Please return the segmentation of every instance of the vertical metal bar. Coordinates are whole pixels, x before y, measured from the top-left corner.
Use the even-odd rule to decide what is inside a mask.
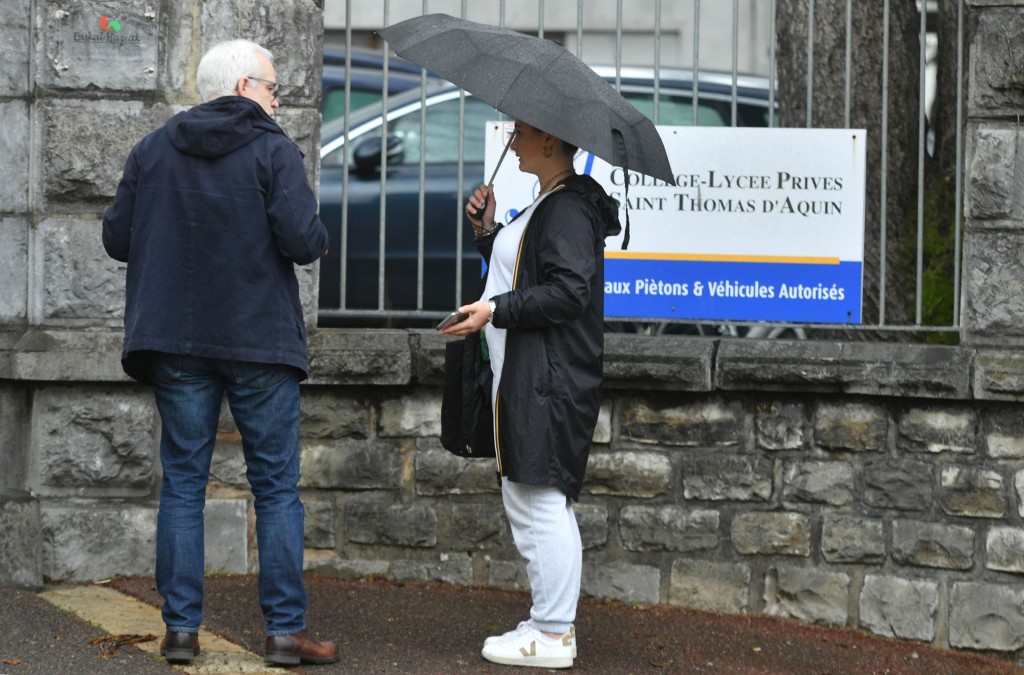
[[[388,119],[387,121],[388,99],[387,75],[388,65],[388,50],[385,48],[383,61],[384,75],[382,87],[382,100],[383,122],[381,128],[381,140],[382,144],[381,161],[379,214],[378,269],[378,310],[383,310],[385,306],[386,228],[386,195]],[[383,4],[383,25],[389,25],[389,16],[390,0],[386,0]]]
[[[883,15],[883,54],[881,130],[880,225],[879,294],[879,326],[885,326],[886,281],[887,271],[887,189],[888,167],[888,105],[890,22],[890,0],[884,0]]]
[[[577,7],[577,44],[576,55],[582,62],[583,58],[582,48],[583,32],[583,0],[578,0]]]
[[[339,309],[347,309],[347,285],[346,276],[348,245],[348,189],[349,185],[350,131],[351,82],[346,76],[344,90],[344,109],[343,134],[344,140],[342,166],[342,183],[340,249],[338,253],[339,267]],[[345,65],[346,73],[350,72],[352,43],[351,0],[346,0],[345,57]]]
[[[770,30],[769,49],[769,109],[768,126],[771,127],[775,126],[775,100],[777,83],[776,80],[776,0],[771,0],[770,7],[769,32]]]
[[[806,112],[806,127],[811,129],[813,116],[813,90],[814,68],[814,20],[815,0],[808,0],[808,16],[807,29],[808,33],[807,50],[807,62],[808,66],[807,77]]]
[[[616,44],[615,67],[615,87],[617,91],[621,91],[621,76],[622,54],[622,10],[623,0],[617,0],[616,28]]]
[[[462,265],[463,261],[463,248],[464,206],[461,202],[465,177],[465,91],[460,90],[459,107],[459,128],[457,181],[455,211],[455,239],[456,243],[455,252],[455,296],[453,300],[453,306],[461,306],[463,275]],[[461,18],[466,19],[468,8],[467,0],[462,0],[460,12]]]
[[[701,0],[694,0],[693,54],[692,77],[692,89],[691,98],[693,121],[693,126],[698,126],[698,122],[699,94],[698,90],[699,82],[699,45],[700,23],[700,4]]]
[[[737,114],[738,102],[738,53],[739,31],[739,0],[733,0],[732,15],[732,79],[731,102],[731,126],[734,127],[738,126]]]
[[[963,129],[963,114],[964,102],[963,98],[964,12],[964,0],[959,0],[958,4],[957,47],[957,76],[956,133],[955,170],[955,242],[954,265],[953,326],[960,327],[961,266],[961,226],[962,204],[962,168],[964,160],[962,145]]]
[[[851,93],[852,71],[852,33],[853,29],[852,10],[852,0],[847,0],[846,7],[845,62],[845,79],[844,102],[844,128],[849,129],[851,126]]]
[[[656,0],[655,6],[654,67],[653,71],[654,79],[653,104],[653,122],[656,126],[659,122],[660,106],[660,60],[661,20],[662,0]]]
[[[922,304],[924,241],[924,201],[925,179],[926,131],[925,99],[926,93],[926,42],[927,30],[926,26],[927,10],[927,2],[920,2],[919,53],[919,95],[918,118],[919,129],[918,140],[918,172],[916,282],[915,325],[921,326],[923,310]]]
[[[426,148],[426,107],[425,102],[426,80],[426,70],[421,70],[421,89],[423,101],[420,107],[419,169],[418,191],[417,246],[417,286],[416,309],[423,310],[425,263],[425,184],[426,164],[425,160]],[[422,15],[428,14],[428,0],[423,0],[422,9]]]
[[[542,40],[544,37],[544,29],[545,7],[545,0],[538,0],[538,35]]]

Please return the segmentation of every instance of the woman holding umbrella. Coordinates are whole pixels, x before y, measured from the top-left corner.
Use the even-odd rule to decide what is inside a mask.
[[[470,198],[466,208],[477,236],[477,245],[489,265],[482,299],[458,309],[466,318],[442,331],[451,335],[468,335],[483,330],[493,379],[491,392],[495,443],[504,506],[518,551],[526,560],[532,598],[530,618],[508,633],[486,639],[481,655],[495,663],[553,668],[571,667],[576,654],[574,622],[580,590],[583,547],[571,502],[579,497],[600,405],[602,380],[603,328],[604,238],[619,233],[618,206],[590,176],[576,175],[572,166],[576,148],[548,133],[517,120],[510,148],[518,155],[520,170],[537,176],[540,188],[536,200],[507,225],[494,224],[495,203],[493,189],[481,185]]]

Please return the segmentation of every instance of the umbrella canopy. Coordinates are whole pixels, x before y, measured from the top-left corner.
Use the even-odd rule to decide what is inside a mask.
[[[554,42],[506,29],[473,22],[442,14],[429,14],[398,23],[379,32],[398,55],[448,80],[502,112],[590,152],[613,165],[652,176],[674,185],[674,178],[663,143],[653,123],[619,94],[612,86],[562,46]]]

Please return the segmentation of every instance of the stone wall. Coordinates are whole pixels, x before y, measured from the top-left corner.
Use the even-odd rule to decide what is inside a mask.
[[[1022,329],[1024,270],[1020,263],[1024,153],[1018,153],[1024,8],[1018,2],[970,1],[970,98],[967,138],[962,346],[954,347],[852,343],[608,336],[607,385],[586,486],[577,508],[585,548],[583,588],[587,596],[639,603],[664,603],[722,612],[764,613],[952,647],[1024,656],[1024,446]],[[293,85],[280,118],[316,170],[320,6],[312,0],[162,2],[138,10],[102,1],[13,0],[0,5],[0,134],[9,157],[0,170],[0,428],[0,584],[36,588],[48,580],[86,581],[118,574],[152,574],[160,469],[157,454],[159,423],[150,392],[123,377],[118,363],[124,270],[103,255],[99,224],[131,144],[170,113],[194,103],[193,71],[204,48],[225,37],[246,34],[274,50],[280,79]],[[431,331],[311,330],[312,377],[303,387],[302,479],[307,568],[320,573],[524,588],[526,574],[509,538],[491,460],[459,460],[437,442],[444,341]],[[206,514],[207,568],[212,572],[246,572],[256,569],[252,505],[245,481],[238,431],[223,414]],[[104,42],[96,17],[117,15],[123,42]],[[315,272],[301,271],[306,305],[314,307]]]

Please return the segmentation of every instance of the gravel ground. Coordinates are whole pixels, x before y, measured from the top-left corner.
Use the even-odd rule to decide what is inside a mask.
[[[912,675],[1024,674],[1024,669],[999,656],[937,649],[926,644],[888,639],[851,629],[829,629],[766,616],[718,615],[662,606],[638,608],[623,604],[582,600],[576,621],[579,653],[575,669],[590,673],[705,673],[815,675],[838,673]],[[529,595],[491,589],[433,584],[405,584],[374,580],[356,581],[309,575],[306,582],[311,605],[307,617],[312,631],[323,639],[336,639],[343,655],[339,664],[291,669],[291,673],[325,674],[338,673],[483,673],[520,672],[524,670],[488,664],[478,654],[485,637],[514,628],[528,613]],[[254,576],[221,576],[207,579],[205,627],[262,655],[264,631]],[[112,587],[158,606],[161,602],[151,577],[114,578]]]

